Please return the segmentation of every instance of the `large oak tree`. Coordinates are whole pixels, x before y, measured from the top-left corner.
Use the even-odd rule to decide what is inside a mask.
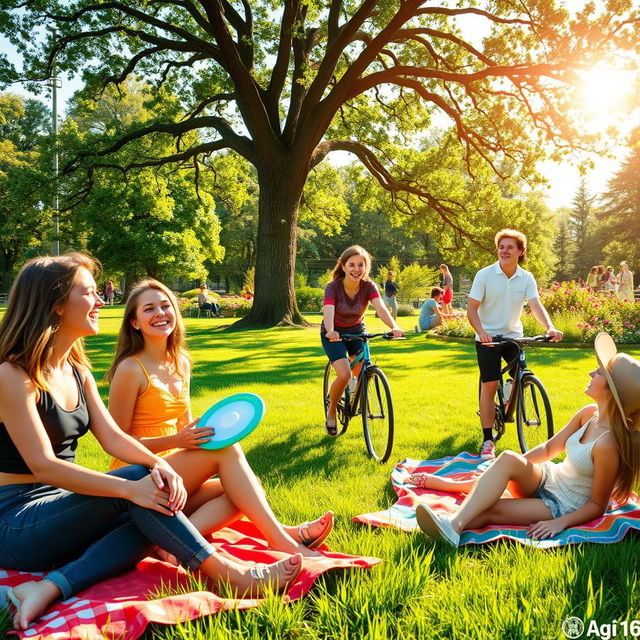
[[[145,136],[165,136],[174,139],[174,151],[162,158],[139,157],[130,167],[155,166],[165,163],[205,163],[208,154],[232,149],[255,166],[260,187],[255,302],[246,324],[300,323],[293,289],[298,209],[309,172],[331,152],[342,151],[353,153],[392,197],[399,209],[411,215],[419,207],[452,229],[456,241],[486,242],[469,227],[465,202],[432,191],[417,165],[407,165],[401,149],[416,144],[433,124],[450,123],[463,150],[470,174],[479,161],[489,164],[498,175],[508,170],[530,172],[549,141],[570,148],[579,142],[571,123],[571,101],[563,87],[573,69],[602,58],[611,48],[637,46],[636,24],[629,0],[611,0],[601,16],[588,4],[583,14],[572,19],[551,0],[491,0],[428,3],[423,0],[286,0],[282,2],[246,0],[2,0],[4,30],[24,54],[26,75],[40,79],[49,76],[55,58],[66,72],[83,72],[85,81],[98,92],[108,83],[120,83],[132,75],[144,76],[180,96],[180,109],[95,148],[66,165],[67,171],[85,168],[89,174],[114,152]],[[47,24],[56,26],[60,34],[55,44],[32,37]],[[0,70],[12,75],[5,61]]]

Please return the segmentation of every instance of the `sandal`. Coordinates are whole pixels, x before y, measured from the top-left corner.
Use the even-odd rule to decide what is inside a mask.
[[[329,516],[328,521],[323,531],[319,535],[314,538],[309,535],[309,527],[317,521],[306,521],[299,525],[297,533],[300,543],[311,549],[314,549],[320,546],[329,535],[333,528],[334,520],[332,511],[330,511],[325,515]]]
[[[8,609],[9,614],[12,618],[18,610],[20,606],[20,602],[13,591],[12,587],[0,586],[0,609]]]
[[[426,473],[418,473],[414,474],[410,474],[407,479],[408,483],[420,488],[426,489],[428,480],[432,477],[432,474]]]
[[[263,563],[257,563],[249,569],[249,574],[251,578],[264,582],[259,588],[272,588],[278,592],[286,591],[288,585],[294,581],[298,576],[302,568],[302,558],[298,556],[299,561],[296,569],[288,579],[283,579],[282,584],[278,577],[277,568],[278,563],[268,565]]]
[[[325,424],[325,429],[328,435],[332,437],[336,437],[338,435],[337,420],[335,420],[332,424],[329,420],[329,418],[327,418]]]

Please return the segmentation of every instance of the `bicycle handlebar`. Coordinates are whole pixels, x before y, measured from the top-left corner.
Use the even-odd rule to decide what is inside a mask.
[[[405,339],[403,338],[394,338],[393,333],[391,332],[385,332],[381,333],[372,333],[350,334],[341,334],[340,338],[344,341],[347,341],[359,339],[366,340],[378,337],[382,337],[387,340],[400,339]]]
[[[498,345],[506,342],[510,342],[522,346],[536,342],[551,342],[551,336],[544,334],[533,336],[534,337],[511,338],[500,335],[492,336],[492,342],[483,344],[490,345]]]

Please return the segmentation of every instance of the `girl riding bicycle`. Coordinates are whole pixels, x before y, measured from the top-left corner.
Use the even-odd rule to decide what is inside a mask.
[[[192,418],[189,399],[191,361],[186,350],[184,328],[175,297],[165,285],[153,279],[145,279],[131,291],[127,301],[114,361],[106,377],[111,381],[109,397],[109,411],[121,429],[138,440],[150,450],[162,456],[181,475],[189,496],[183,511],[204,536],[246,515],[251,519],[265,536],[272,548],[289,553],[312,554],[307,547],[318,547],[329,534],[333,525],[333,513],[329,512],[315,521],[297,526],[282,526],[275,517],[258,479],[250,467],[239,444],[217,450],[204,450],[197,445],[208,441],[214,429],[201,427]],[[119,468],[123,463],[113,458],[110,469]]]
[[[321,338],[323,347],[336,372],[336,378],[330,388],[330,395],[325,428],[329,437],[338,435],[336,412],[338,402],[343,393],[352,374],[347,353],[352,356],[362,349],[363,344],[361,340],[341,341],[341,334],[364,333],[366,329],[363,321],[366,310],[370,302],[384,323],[392,329],[394,337],[404,336],[404,331],[399,328],[380,297],[377,287],[370,279],[371,257],[367,251],[358,245],[353,245],[345,250],[340,256],[332,273],[332,280],[325,288],[323,303],[323,319],[321,327]]]
[[[428,536],[442,539],[455,546],[459,545],[460,531],[492,525],[528,525],[527,533],[535,538],[542,539],[553,537],[565,529],[588,522],[605,514],[611,497],[619,503],[626,501],[640,477],[640,361],[617,351],[609,334],[601,333],[596,338],[594,347],[599,367],[590,372],[591,381],[584,392],[596,402],[580,409],[562,430],[552,438],[523,455],[510,451],[504,453],[475,481],[458,481],[425,474],[414,474],[408,480],[418,486],[437,490],[469,493],[455,513],[448,517],[437,514],[424,504],[418,506],[416,513],[419,526]],[[565,450],[566,459],[558,464],[550,461]],[[514,498],[501,498],[506,488]]]

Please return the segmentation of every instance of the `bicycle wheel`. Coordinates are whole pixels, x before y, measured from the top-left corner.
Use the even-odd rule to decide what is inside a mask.
[[[325,418],[326,420],[329,404],[329,390],[336,377],[335,370],[329,361],[326,367],[324,376],[323,391],[323,402]],[[343,395],[338,402],[336,415],[337,421],[341,426],[338,431],[337,436],[341,435],[346,431],[349,420],[349,412],[345,400],[345,395]]]
[[[382,463],[387,461],[392,451],[394,434],[394,417],[391,393],[388,382],[383,372],[376,366],[369,366],[366,372],[366,383],[363,388],[360,402],[365,442],[370,456]]]
[[[522,379],[522,385],[519,391],[518,404],[516,412],[517,433],[521,450],[524,453],[552,437],[554,433],[553,418],[549,399],[546,391],[540,380],[533,375],[525,375]]]

